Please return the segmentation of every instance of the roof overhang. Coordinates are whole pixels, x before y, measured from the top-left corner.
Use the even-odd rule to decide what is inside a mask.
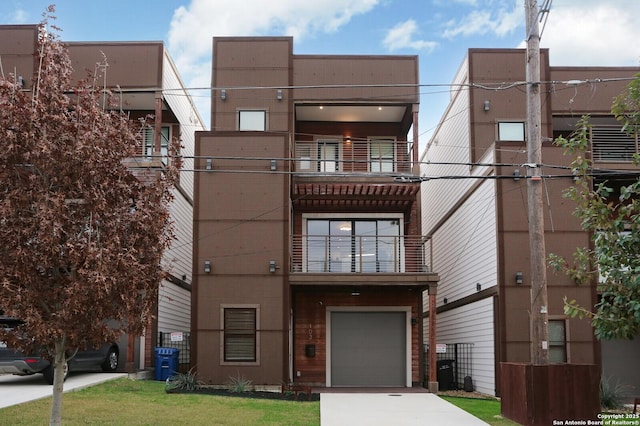
[[[316,104],[310,105],[306,104],[304,105],[296,105],[295,110],[296,120],[301,121],[330,122],[380,122],[397,123],[402,121],[407,111],[408,105],[346,105],[324,104]]]

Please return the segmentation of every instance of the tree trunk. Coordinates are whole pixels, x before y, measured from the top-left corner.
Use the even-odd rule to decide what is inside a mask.
[[[54,365],[54,378],[51,410],[50,419],[50,426],[58,426],[62,425],[62,408],[63,388],[65,377],[66,363],[66,359],[64,347],[64,339],[55,343]]]

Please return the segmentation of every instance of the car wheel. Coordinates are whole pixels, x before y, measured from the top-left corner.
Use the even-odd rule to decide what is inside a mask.
[[[54,379],[54,367],[50,364],[46,369],[42,371],[43,376],[46,383],[50,385],[53,385]],[[63,380],[66,380],[68,373],[69,369],[66,361],[64,364],[64,376]]]
[[[108,352],[106,357],[102,365],[102,370],[106,372],[113,372],[117,370],[119,362],[119,355],[118,351],[116,347],[111,347]]]

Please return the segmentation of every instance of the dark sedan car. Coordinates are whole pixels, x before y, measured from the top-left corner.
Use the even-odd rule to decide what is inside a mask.
[[[29,355],[23,353],[7,347],[6,343],[0,341],[0,374],[30,375],[38,373],[42,373],[45,380],[48,384],[53,384],[53,368],[48,360],[42,357]],[[65,379],[69,371],[93,371],[100,370],[110,372],[116,371],[119,363],[119,350],[117,344],[113,343],[103,344],[99,349],[90,349],[77,352],[75,356],[68,361],[65,367]],[[3,317],[0,316],[0,327],[9,328],[13,328],[21,323],[21,321],[13,318]]]

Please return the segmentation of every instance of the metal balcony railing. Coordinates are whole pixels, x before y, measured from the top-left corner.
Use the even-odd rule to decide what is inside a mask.
[[[354,235],[348,236],[310,235],[293,235],[292,239],[291,272],[298,273],[386,273],[427,272],[428,268],[425,262],[424,250],[422,237]]]
[[[412,155],[413,143],[404,141],[397,141],[390,139],[360,140],[329,140],[303,141],[295,141],[295,171],[302,173],[360,173],[393,174],[411,173],[412,168]]]
[[[638,135],[631,137],[623,131],[621,126],[611,125],[593,125],[591,129],[591,138],[593,161],[598,162],[633,162],[633,154],[640,153]]]

